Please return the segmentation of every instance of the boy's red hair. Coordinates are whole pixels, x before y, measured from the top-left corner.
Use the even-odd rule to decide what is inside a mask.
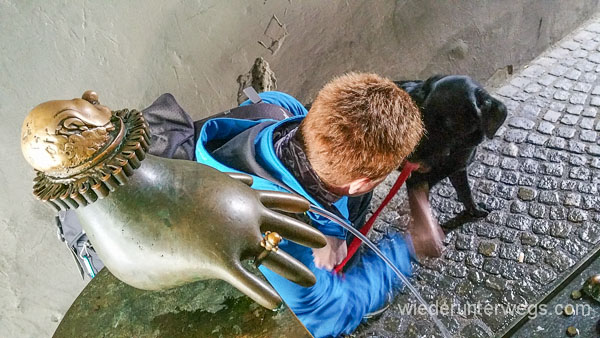
[[[366,177],[372,179],[382,178],[398,167],[401,163],[412,151],[423,135],[423,125],[419,110],[408,94],[391,81],[375,74],[361,73],[349,73],[332,80],[319,92],[309,112],[300,125],[300,130],[309,162],[325,183],[335,186],[342,186],[357,179]]]

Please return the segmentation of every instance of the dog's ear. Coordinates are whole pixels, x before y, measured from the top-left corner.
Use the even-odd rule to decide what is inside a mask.
[[[507,118],[507,108],[503,103],[496,99],[485,93],[487,95],[483,95],[482,99],[479,103],[479,109],[481,113],[481,120],[483,129],[485,134],[488,139],[492,139],[497,131]]]
[[[424,81],[417,80],[413,81],[394,81],[398,86],[407,92],[418,106],[422,108],[425,101],[427,97],[431,91],[433,86],[437,81],[446,76],[447,75],[436,75],[431,77]]]
[[[409,80],[407,81],[393,81],[397,86],[408,93],[413,101],[420,106],[422,101],[421,96],[422,87],[424,81],[418,80]]]
[[[425,81],[424,86],[427,91],[431,91],[431,89],[434,83],[447,76],[447,75],[440,74],[436,74],[436,75],[430,77]]]

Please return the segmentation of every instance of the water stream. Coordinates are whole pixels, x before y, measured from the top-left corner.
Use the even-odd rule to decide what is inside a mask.
[[[441,333],[446,338],[451,338],[451,335],[444,325],[434,313],[428,303],[423,299],[418,291],[390,260],[379,250],[376,245],[356,229],[334,214],[326,210],[317,207],[312,204],[309,211],[327,218],[343,227],[357,237],[378,255],[394,272],[407,287],[415,297],[426,309],[429,315]]]

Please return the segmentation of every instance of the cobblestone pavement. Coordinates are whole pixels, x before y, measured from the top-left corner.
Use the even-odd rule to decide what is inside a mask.
[[[600,240],[600,198],[597,191],[600,178],[600,142],[597,132],[600,128],[600,20],[594,20],[574,32],[532,62],[494,93],[509,107],[509,117],[494,139],[481,145],[469,172],[475,199],[484,203],[490,214],[484,219],[465,222],[448,233],[445,252],[442,258],[428,260],[416,269],[412,281],[428,303],[455,308],[454,315],[439,315],[442,321],[453,335],[467,337],[489,337],[502,332],[518,315],[506,313],[467,313],[464,308],[468,304],[534,304],[555,286],[585,254],[596,248]],[[417,304],[410,294],[400,294],[385,314],[362,325],[352,337],[422,337],[441,336],[429,318],[423,315],[402,315],[400,308],[407,304]],[[450,223],[463,210],[450,183],[446,180],[432,190],[431,201],[441,224]],[[376,238],[386,231],[404,230],[409,218],[405,189],[390,204],[372,235]],[[394,176],[375,192],[379,200],[385,195],[394,181]]]

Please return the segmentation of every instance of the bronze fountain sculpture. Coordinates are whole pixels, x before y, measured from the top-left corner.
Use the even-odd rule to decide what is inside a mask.
[[[99,104],[97,94],[87,90],[80,99],[51,101],[40,104],[31,111],[23,123],[21,144],[24,156],[36,171],[34,195],[57,210],[74,209],[96,250],[108,269],[123,282],[140,289],[153,290],[169,288],[204,279],[220,279],[229,283],[263,306],[273,309],[281,303],[281,298],[266,281],[246,270],[241,262],[250,258],[302,286],[312,286],[316,277],[304,265],[277,247],[283,237],[309,247],[325,246],[325,237],[313,227],[278,212],[301,213],[309,209],[308,201],[295,195],[275,192],[252,190],[252,176],[237,173],[225,174],[207,166],[189,161],[165,159],[147,154],[150,141],[148,127],[141,112],[134,110],[113,111]]]

